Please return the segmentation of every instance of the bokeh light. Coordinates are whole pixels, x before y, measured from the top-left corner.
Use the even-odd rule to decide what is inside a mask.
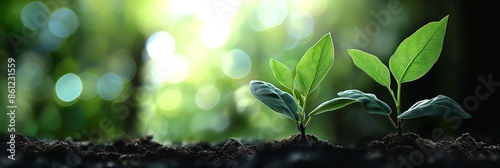
[[[237,89],[234,94],[235,94],[234,97],[236,104],[237,109],[236,107],[237,112],[244,112],[250,106],[254,105],[256,101],[252,94],[251,94],[250,90],[248,86],[244,85]]]
[[[149,57],[155,61],[161,62],[164,61],[169,58],[172,57],[175,52],[175,47],[176,47],[174,39],[169,33],[162,31],[155,33],[149,37],[146,46]]]
[[[97,83],[97,90],[98,94],[102,99],[110,101],[116,98],[121,94],[123,87],[123,82],[121,78],[117,74],[110,72],[109,72],[100,77]]]
[[[279,25],[284,21],[288,14],[288,8],[287,4],[285,0],[261,0],[257,8],[257,15],[260,22],[261,23],[266,27],[264,28],[269,28],[274,27]]]
[[[250,58],[247,53],[242,50],[238,49],[235,49],[226,54],[222,59],[221,64],[222,71],[229,77],[235,79],[240,79],[248,75],[252,68],[252,62]]]
[[[168,12],[172,13],[172,14],[174,17],[179,18],[186,15],[197,12],[198,8],[199,9],[196,4],[201,2],[194,0],[169,0],[168,3],[169,8]]]
[[[58,98],[65,102],[70,102],[78,98],[80,95],[82,91],[82,83],[80,79],[77,75],[70,73],[61,77],[57,82],[55,87]]]
[[[43,27],[39,33],[38,35],[39,43],[45,50],[49,50],[50,51],[59,49],[66,41],[66,38],[56,36],[51,32],[50,31],[49,27]]]
[[[32,61],[22,64],[18,69],[18,74],[23,74],[18,77],[19,83],[19,85],[27,89],[32,89],[38,86],[41,82],[43,77],[43,73],[42,68],[38,62],[30,62]]]
[[[68,1],[24,1],[6,0],[0,8],[3,18],[0,22],[0,56],[16,58],[16,92],[19,104],[19,130],[28,135],[38,135],[86,138],[81,134],[85,130],[99,129],[99,121],[104,118],[113,120],[114,133],[102,135],[107,138],[122,132],[129,134],[153,134],[156,140],[173,141],[218,140],[242,135],[273,139],[287,136],[298,131],[289,119],[273,112],[253,96],[247,84],[252,79],[267,81],[281,87],[272,74],[268,59],[274,58],[284,63],[295,73],[295,67],[301,56],[324,34],[330,32],[335,43],[336,59],[331,71],[320,86],[308,98],[308,108],[330,99],[339,91],[350,88],[357,88],[368,91],[377,91],[378,85],[371,87],[373,81],[355,66],[345,51],[349,48],[357,48],[375,54],[385,61],[409,32],[418,28],[416,23],[422,23],[441,18],[444,11],[422,13],[417,11],[426,6],[423,2],[400,3],[398,14],[388,8],[397,7],[387,1],[314,0],[260,0],[256,1],[212,0],[204,1],[188,0],[123,1],[117,0],[100,1],[90,0]],[[342,126],[342,121],[351,117],[341,112],[334,115],[315,118],[307,129],[319,137],[331,140],[338,140],[336,126]],[[455,19],[446,36],[453,41],[443,51],[458,49],[460,40],[450,34],[467,31],[458,28],[460,19]],[[460,70],[457,57],[464,52],[452,51],[458,55],[447,62],[454,62],[456,66],[447,68],[447,81],[461,76],[450,71]],[[359,128],[353,128],[363,135],[381,131],[382,127]],[[380,23],[379,29],[368,32],[366,26]],[[459,85],[448,85],[446,93],[458,89]],[[5,121],[0,120],[0,130],[7,130]],[[367,43],[359,43],[365,35]],[[391,16],[382,15],[386,10]],[[455,8],[454,13],[462,9]],[[3,96],[2,101],[7,102]]]
[[[54,35],[58,37],[63,38],[67,37],[74,33],[77,29],[79,25],[79,21],[77,15],[71,10],[67,8],[60,8],[52,13],[49,20],[48,25],[50,32]]]
[[[188,62],[184,57],[180,56],[176,56],[168,59],[166,59],[160,62],[155,62],[155,69],[153,69],[157,72],[155,73],[159,78],[162,81],[166,81],[172,83],[179,83],[185,80],[188,76],[190,67]]]
[[[216,48],[220,47],[226,43],[230,35],[231,31],[231,25],[227,23],[214,23],[208,22],[203,25],[200,29],[200,38],[204,45],[210,48]]]
[[[289,14],[289,17],[286,23],[286,31],[288,35],[289,36],[295,39],[303,39],[311,35],[314,29],[315,23],[313,19],[309,14],[296,11]]]
[[[117,53],[115,54],[109,58],[108,62],[107,67],[109,71],[119,75],[121,77],[124,82],[128,82],[133,79],[136,73],[137,69],[137,67],[135,61],[129,56],[123,53]]]
[[[210,110],[216,106],[219,103],[221,95],[221,94],[218,88],[213,85],[205,85],[198,89],[195,96],[195,102],[198,108],[199,108],[206,111],[209,110]]]
[[[176,109],[181,104],[182,100],[182,94],[178,87],[174,86],[170,86],[164,85],[163,87],[159,89],[155,96],[155,102],[158,107],[161,110],[165,112],[161,113],[168,117],[172,117],[176,116],[179,112],[178,110],[173,110]]]
[[[29,2],[26,6],[25,5],[21,12],[21,19],[25,27],[30,28],[28,29],[35,30],[41,28],[47,24],[49,20],[49,10],[47,6],[43,3],[39,1]]]

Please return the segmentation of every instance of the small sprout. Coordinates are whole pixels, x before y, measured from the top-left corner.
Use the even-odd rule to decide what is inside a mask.
[[[362,103],[366,110],[371,114],[376,114],[387,115],[389,120],[400,135],[406,119],[416,118],[426,116],[433,116],[437,117],[448,116],[455,116],[462,119],[472,117],[462,109],[457,102],[447,96],[439,95],[434,98],[417,102],[406,111],[401,114],[401,101],[400,96],[402,83],[409,82],[419,79],[429,71],[439,58],[442,48],[448,19],[448,15],[439,21],[428,23],[419,29],[400,44],[390,59],[388,68],[375,56],[360,50],[352,49],[347,50],[355,65],[366,73],[378,83],[387,88],[391,95],[395,103],[397,114],[397,123],[389,116],[390,112],[380,110],[385,109],[388,105],[377,99],[374,95],[355,90],[350,90],[338,93],[340,97],[350,98],[357,97],[366,97],[363,99],[357,99],[358,102]],[[390,74],[391,72],[397,83],[397,91],[395,95],[391,87],[391,81]]]
[[[332,67],[334,60],[334,48],[330,33],[328,33],[321,38],[315,45],[308,49],[299,62],[296,67],[296,71],[295,76],[287,66],[272,58],[270,60],[270,66],[274,76],[282,86],[283,85],[289,92],[282,91],[270,83],[257,80],[252,80],[249,85],[253,95],[264,104],[274,111],[284,115],[294,121],[303,138],[307,139],[305,132],[306,127],[313,116],[327,111],[331,111],[345,106],[356,101],[352,98],[336,98],[323,103],[306,115],[305,111],[309,94],[318,86]]]

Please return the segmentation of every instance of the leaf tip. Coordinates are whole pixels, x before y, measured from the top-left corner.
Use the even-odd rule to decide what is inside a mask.
[[[445,16],[442,20],[448,20],[449,16],[449,14]]]
[[[325,34],[322,38],[322,39],[326,37],[326,39],[327,37],[333,46],[333,41],[331,37],[331,32],[329,32]],[[320,39],[320,41],[321,41],[321,40]]]
[[[440,22],[444,24],[445,25],[447,25],[448,20],[449,16],[450,15],[447,15],[438,22]]]

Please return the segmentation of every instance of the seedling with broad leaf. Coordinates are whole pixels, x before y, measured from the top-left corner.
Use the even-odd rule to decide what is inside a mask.
[[[264,104],[274,111],[280,113],[293,120],[296,124],[297,128],[301,133],[302,139],[307,139],[305,132],[306,127],[309,123],[314,115],[327,111],[331,111],[342,107],[355,101],[349,98],[336,98],[335,101],[330,100],[322,104],[307,114],[305,112],[307,105],[309,96],[314,89],[318,86],[332,67],[334,60],[334,48],[330,33],[328,33],[321,38],[316,44],[307,50],[297,65],[294,73],[284,64],[272,58],[270,60],[270,66],[274,76],[278,81],[289,92],[281,90],[272,84],[264,81],[256,80],[252,80],[249,85],[253,95]]]
[[[390,116],[391,110],[387,104],[377,99],[375,95],[362,92],[358,90],[349,90],[338,93],[339,96],[345,98],[352,98],[361,103],[370,114],[375,114],[386,115],[389,120],[400,135],[407,119],[417,118],[427,116],[443,117],[444,116],[462,119],[472,117],[462,109],[459,104],[452,99],[443,95],[439,95],[433,98],[419,101],[405,111],[401,113],[401,87],[403,83],[410,82],[419,79],[428,72],[438,59],[442,49],[448,18],[448,15],[439,21],[429,23],[425,25],[403,41],[398,47],[395,52],[389,59],[389,69],[382,63],[378,57],[363,51],[355,49],[348,49],[347,51],[356,66],[362,70],[378,83],[387,88],[390,93],[395,104],[397,115],[396,123]],[[396,93],[392,90],[390,72],[395,79],[397,88]]]

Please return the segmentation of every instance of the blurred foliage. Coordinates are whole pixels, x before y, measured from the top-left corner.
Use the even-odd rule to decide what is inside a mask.
[[[6,57],[16,58],[17,106],[16,129],[20,133],[33,136],[52,138],[72,137],[78,139],[102,140],[126,136],[154,135],[155,139],[166,142],[210,140],[215,141],[234,137],[268,139],[282,138],[297,133],[295,126],[283,116],[273,113],[250,94],[248,86],[249,80],[256,79],[278,83],[273,77],[267,61],[272,57],[289,66],[295,65],[308,48],[326,33],[331,31],[336,55],[334,65],[322,84],[315,90],[310,99],[311,108],[326,100],[336,97],[338,91],[354,88],[386,97],[386,90],[356,68],[344,50],[348,48],[359,48],[378,56],[386,63],[399,43],[417,28],[450,14],[450,21],[442,57],[437,66],[448,66],[431,72],[450,81],[457,79],[454,73],[460,64],[460,59],[451,58],[450,53],[458,54],[451,50],[462,44],[454,40],[459,28],[459,10],[450,2],[445,1],[329,0],[261,0],[257,1],[211,0],[202,1],[192,0],[105,1],[89,0],[62,0],[22,1],[6,0],[0,6],[0,49],[2,70],[6,68]],[[364,137],[383,135],[393,131],[384,117],[371,116],[362,111],[360,106],[353,106],[333,113],[325,113],[307,128],[309,133],[334,142],[343,142]],[[430,94],[417,93],[416,100],[435,96],[435,91],[455,97],[456,88],[436,83],[430,75],[422,80],[431,84]],[[0,131],[6,133],[8,119],[3,117],[0,123]],[[7,101],[2,91],[1,104],[3,109]],[[403,101],[403,108],[408,107],[413,103]],[[0,88],[6,88],[6,82],[1,82]],[[6,81],[2,72],[2,81]]]

